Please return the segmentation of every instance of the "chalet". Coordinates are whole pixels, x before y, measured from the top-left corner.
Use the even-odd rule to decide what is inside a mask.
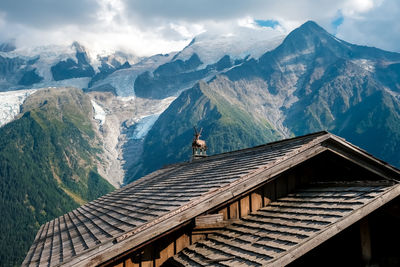
[[[23,266],[151,266],[365,266],[400,266],[400,171],[341,138],[327,132],[318,133],[271,143],[247,149],[201,158],[191,162],[167,166],[117,190],[42,225],[24,261]]]

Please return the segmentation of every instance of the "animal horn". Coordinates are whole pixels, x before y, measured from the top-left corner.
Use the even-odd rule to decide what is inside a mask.
[[[196,135],[198,132],[196,128],[196,126],[193,127],[194,129]]]
[[[203,128],[201,128],[199,132],[199,136],[202,132]]]

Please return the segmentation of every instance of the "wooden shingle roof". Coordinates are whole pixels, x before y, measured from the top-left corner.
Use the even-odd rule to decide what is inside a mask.
[[[126,249],[135,247],[191,219],[214,206],[218,205],[271,177],[328,149],[327,142],[332,141],[339,145],[335,153],[345,150],[363,157],[372,164],[368,167],[375,172],[381,172],[383,176],[400,175],[397,170],[371,156],[364,151],[327,132],[320,132],[313,134],[272,143],[248,149],[216,155],[189,163],[173,165],[154,172],[126,186],[78,208],[41,226],[31,247],[24,261],[23,266],[93,265],[101,260],[105,261],[123,253]]]
[[[169,260],[169,266],[244,266],[284,266],[301,256],[347,227],[394,198],[400,195],[400,184],[382,185],[361,185],[345,186],[329,185],[306,188],[284,197],[252,214],[233,223],[227,227],[186,248]]]

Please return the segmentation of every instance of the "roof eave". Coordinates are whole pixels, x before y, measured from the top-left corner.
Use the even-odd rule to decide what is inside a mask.
[[[338,222],[332,224],[315,237],[310,238],[307,242],[302,244],[268,264],[269,267],[285,266],[294,261],[332,237],[341,232],[348,227],[365,217],[392,200],[400,195],[400,185],[398,184],[391,189],[380,196],[373,201],[354,211],[349,215],[344,217]]]
[[[332,134],[331,133],[329,138],[321,144],[329,149],[328,150],[372,172],[389,180],[400,181],[400,170],[396,168],[388,163],[373,156],[364,150],[350,143],[344,139]]]

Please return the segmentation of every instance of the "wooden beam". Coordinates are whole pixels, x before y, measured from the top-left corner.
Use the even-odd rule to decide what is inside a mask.
[[[368,219],[366,216],[365,218],[360,221],[360,235],[361,255],[362,259],[366,267],[370,264],[372,256],[371,247],[371,241],[369,224]]]
[[[371,155],[349,143],[346,142],[337,137],[328,140],[323,143],[330,151],[372,172],[386,179],[399,182],[400,171],[387,163],[375,158]]]
[[[198,228],[207,228],[212,227],[215,225],[220,225],[224,220],[224,214],[222,213],[218,213],[216,214],[210,214],[199,216],[195,218],[195,227]]]
[[[229,206],[229,210],[230,218],[228,219],[239,219],[239,206],[238,201],[236,201],[232,203]]]

